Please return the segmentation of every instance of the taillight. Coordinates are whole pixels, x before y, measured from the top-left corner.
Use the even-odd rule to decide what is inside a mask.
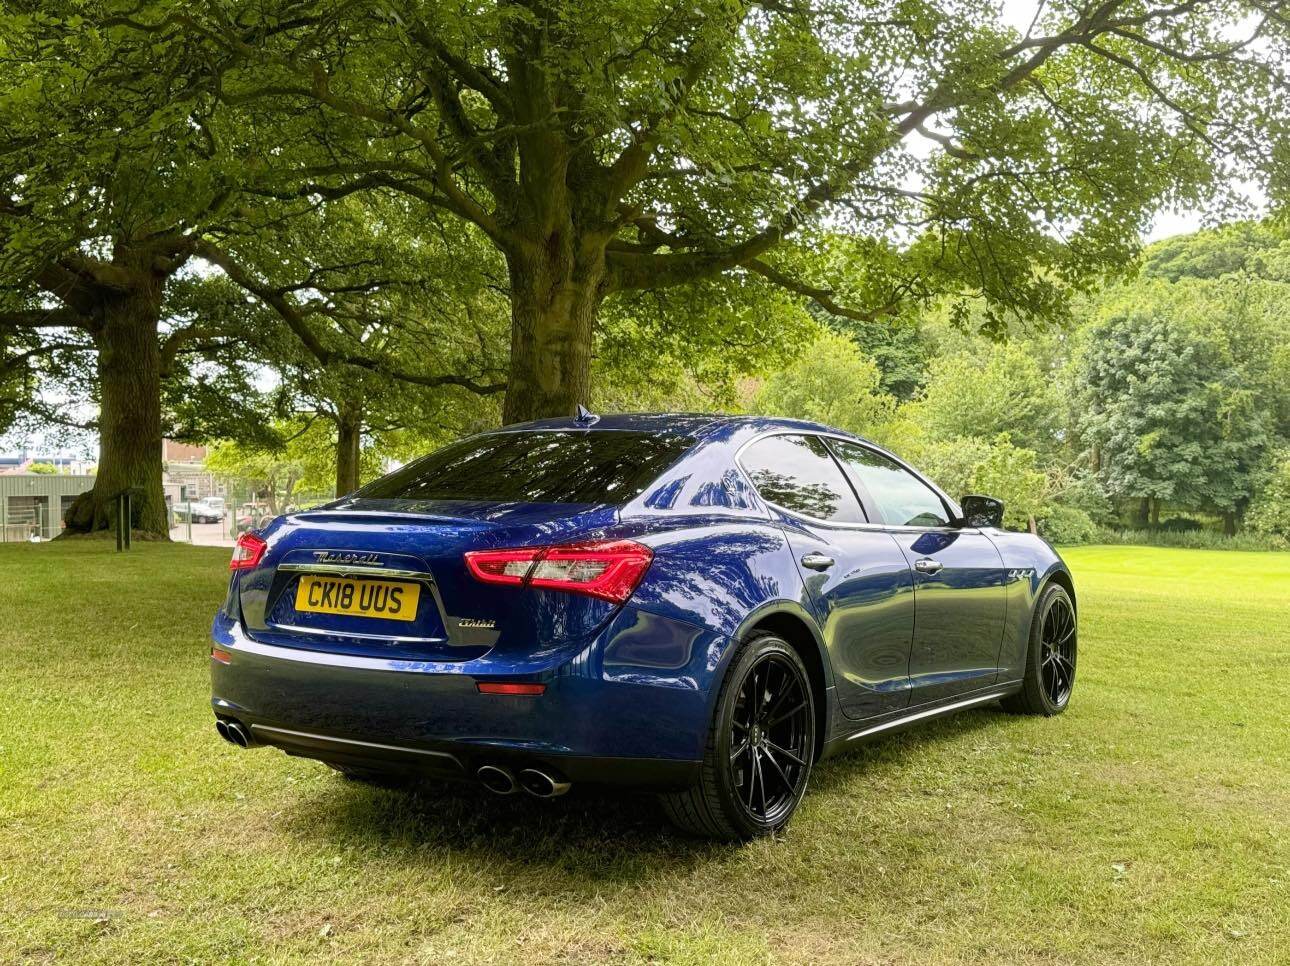
[[[644,545],[628,540],[590,542],[546,547],[470,551],[465,554],[465,563],[475,578],[486,583],[553,589],[585,594],[621,604],[631,596],[652,561],[653,551]]]
[[[465,555],[465,561],[472,574],[482,582],[498,584],[519,585],[523,584],[539,555],[543,552],[543,548],[478,551],[468,551]]]
[[[267,542],[261,537],[252,533],[243,533],[237,539],[229,566],[230,570],[235,571],[255,568],[261,561],[267,549]]]

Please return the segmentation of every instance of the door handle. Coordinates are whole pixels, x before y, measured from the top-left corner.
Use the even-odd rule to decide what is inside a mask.
[[[928,574],[933,574],[938,572],[943,569],[943,564],[935,559],[925,557],[915,561],[914,567],[918,572]]]
[[[801,563],[803,567],[814,570],[821,571],[826,570],[833,566],[835,562],[834,558],[821,553],[807,553],[801,557]]]

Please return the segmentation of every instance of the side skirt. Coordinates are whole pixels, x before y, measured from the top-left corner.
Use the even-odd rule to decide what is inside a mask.
[[[822,758],[826,758],[855,746],[870,738],[963,710],[995,702],[1017,691],[1021,682],[1009,682],[1003,685],[997,685],[979,693],[932,705],[909,710],[885,720],[868,723],[857,729],[834,736],[826,745]]]

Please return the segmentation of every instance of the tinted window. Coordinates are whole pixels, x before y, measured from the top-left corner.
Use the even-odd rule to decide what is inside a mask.
[[[925,526],[943,526],[949,523],[946,507],[940,497],[925,484],[895,462],[865,447],[835,440],[832,445],[865,490],[884,521],[892,525]]]
[[[444,500],[495,502],[622,503],[636,496],[694,442],[689,436],[623,431],[562,432],[504,433],[471,437],[441,449],[363,487],[354,496],[359,499]]]
[[[815,437],[795,435],[772,436],[754,443],[741,454],[740,462],[764,499],[792,511],[821,520],[843,522],[864,522],[864,516],[853,491],[822,441]]]

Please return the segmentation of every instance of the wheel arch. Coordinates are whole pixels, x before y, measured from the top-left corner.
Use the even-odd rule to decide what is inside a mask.
[[[1059,567],[1049,573],[1041,583],[1039,593],[1050,583],[1056,583],[1064,589],[1070,598],[1073,610],[1077,619],[1079,614],[1078,603],[1073,581],[1069,571]]]
[[[761,631],[769,632],[786,641],[800,657],[806,667],[815,699],[815,759],[819,761],[825,746],[830,715],[828,667],[822,645],[807,618],[786,608],[760,614],[741,632],[740,639],[745,641],[751,634]]]

